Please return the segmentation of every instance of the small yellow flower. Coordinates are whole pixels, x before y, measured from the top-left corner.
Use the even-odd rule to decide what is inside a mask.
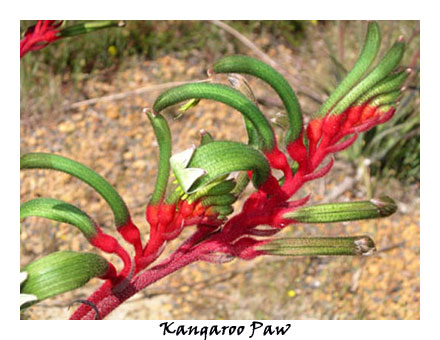
[[[108,53],[113,56],[115,56],[117,54],[117,50],[115,46],[113,45],[112,45],[108,47]]]
[[[293,290],[289,290],[287,293],[287,295],[291,298],[292,298],[296,296],[296,292]]]

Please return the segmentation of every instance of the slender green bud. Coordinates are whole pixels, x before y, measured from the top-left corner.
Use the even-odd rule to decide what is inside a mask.
[[[344,79],[332,93],[330,96],[321,107],[318,112],[318,116],[322,117],[330,111],[348,92],[361,78],[362,76],[372,64],[376,57],[380,47],[381,37],[379,26],[376,22],[369,22],[367,33],[363,48],[354,66]]]
[[[267,254],[285,256],[307,256],[330,255],[370,255],[376,250],[374,242],[369,236],[356,236],[354,237],[325,237],[303,238],[290,238],[274,239],[274,240],[259,246],[254,250],[263,251]]]
[[[221,216],[223,217],[228,215],[232,213],[234,209],[231,206],[227,205],[225,206],[212,206],[209,208],[212,212],[220,214],[219,215],[219,217]]]
[[[58,34],[63,37],[70,37],[83,34],[89,33],[98,30],[113,27],[120,27],[125,26],[125,21],[112,20],[108,21],[101,21],[81,23],[64,28]]]
[[[397,41],[382,59],[376,67],[362,80],[347,93],[331,110],[330,114],[338,114],[343,112],[364,94],[389,75],[399,63],[403,56],[405,49],[405,43],[401,41]]]
[[[257,59],[245,56],[228,56],[228,57],[221,59],[212,66],[212,71],[218,73],[240,73],[252,75],[264,81],[272,87],[279,96],[283,103],[286,109],[289,124],[287,134],[285,138],[286,143],[290,143],[298,138],[303,128],[302,115],[299,103],[295,93],[288,82],[280,73],[270,66]]]
[[[58,155],[43,153],[31,153],[23,155],[20,159],[20,169],[48,169],[60,171],[71,175],[77,178],[91,186],[94,189],[106,200],[113,212],[116,226],[122,226],[128,223],[130,219],[130,215],[127,207],[121,196],[117,192],[104,178],[91,169],[80,163]]]
[[[154,112],[159,112],[168,107],[186,100],[195,98],[198,99],[208,99],[218,101],[236,109],[253,124],[263,142],[263,150],[273,150],[275,143],[275,137],[272,129],[269,123],[260,110],[245,96],[238,91],[225,85],[206,83],[193,83],[175,87],[161,94],[156,100],[153,106]]]
[[[397,90],[379,95],[377,97],[373,98],[369,104],[370,105],[377,107],[383,105],[389,105],[393,103],[400,97],[401,93],[400,89],[398,90]]]
[[[235,182],[233,179],[227,180],[228,175],[224,175],[226,176],[221,177],[217,180],[213,181],[194,193],[194,194],[190,195],[188,199],[188,203],[191,203],[203,197],[208,196],[224,195],[230,193],[235,186]]]
[[[298,222],[309,223],[330,223],[335,222],[348,221],[386,217],[394,213],[397,209],[395,202],[390,198],[385,196],[378,199],[372,199],[368,201],[323,204],[305,207],[284,214],[284,218],[291,219]]]
[[[402,72],[396,73],[389,76],[380,82],[378,84],[368,91],[358,99],[356,105],[360,105],[366,102],[372,98],[385,93],[391,92],[396,90],[400,90],[402,86],[408,77],[411,72],[403,71]]]
[[[202,199],[202,205],[206,207],[216,205],[230,205],[232,204],[236,201],[237,197],[231,194],[222,194],[224,195],[207,196]]]
[[[159,146],[159,161],[158,172],[154,191],[150,200],[150,204],[157,204],[164,197],[166,189],[168,182],[170,170],[170,159],[172,151],[171,148],[171,135],[170,130],[168,124],[166,120],[162,115],[153,113],[145,110],[146,113],[153,127],[154,132]]]

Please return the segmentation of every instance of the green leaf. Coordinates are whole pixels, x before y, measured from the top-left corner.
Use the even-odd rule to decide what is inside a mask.
[[[98,255],[90,253],[81,253],[69,251],[61,251],[50,254],[35,261],[26,266],[21,270],[28,273],[28,277],[21,287],[20,292],[24,294],[31,294],[36,296],[39,301],[76,289],[86,284],[91,278],[103,276],[107,271],[108,267],[108,263],[106,259]]]
[[[377,199],[372,199],[368,201],[350,202],[338,203],[322,204],[300,208],[294,211],[284,214],[284,218],[290,219],[297,222],[310,223],[327,223],[358,220],[385,217],[394,213],[397,209],[395,202],[390,198],[386,196]]]

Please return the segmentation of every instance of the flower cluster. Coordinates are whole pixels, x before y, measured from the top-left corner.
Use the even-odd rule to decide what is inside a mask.
[[[279,143],[269,122],[257,106],[248,87],[234,81],[231,87],[211,81],[182,85],[162,93],[156,100],[151,110],[145,110],[157,138],[160,152],[158,172],[154,191],[146,209],[146,218],[150,226],[150,235],[145,245],[123,199],[105,179],[84,165],[58,155],[35,153],[21,156],[21,169],[46,168],[64,172],[76,177],[91,186],[106,200],[113,212],[117,230],[134,248],[134,258],[111,236],[104,233],[93,219],[79,209],[65,202],[44,198],[38,198],[22,204],[21,217],[40,216],[75,225],[94,246],[108,253],[118,254],[125,266],[120,272],[100,257],[82,257],[64,253],[25,268],[30,278],[24,283],[23,293],[36,295],[39,300],[48,297],[47,292],[39,284],[44,277],[46,287],[50,284],[39,269],[51,265],[61,269],[53,271],[52,280],[57,282],[58,292],[82,285],[85,279],[96,276],[107,280],[73,315],[73,319],[94,318],[95,308],[103,317],[135,293],[167,275],[195,261],[204,261],[220,263],[236,258],[249,260],[261,255],[369,255],[375,250],[374,241],[367,236],[306,238],[272,238],[283,229],[294,223],[320,223],[384,217],[396,212],[395,202],[387,197],[366,201],[305,206],[310,196],[290,200],[305,183],[326,175],[333,167],[333,157],[323,166],[325,158],[350,146],[360,133],[389,120],[395,112],[394,104],[400,95],[402,86],[408,75],[408,71],[394,72],[404,53],[404,43],[400,38],[372,70],[368,71],[376,57],[380,46],[380,32],[377,23],[369,23],[366,42],[357,62],[344,80],[323,105],[316,116],[304,127],[300,106],[295,94],[286,80],[270,66],[256,59],[243,56],[230,56],[220,60],[210,68],[208,75],[219,73],[252,75],[266,82],[278,94],[286,109],[288,125],[283,144]],[[242,114],[248,135],[248,144],[217,140],[203,130],[200,145],[173,155],[171,145],[171,135],[167,120],[160,114],[165,108],[189,100],[186,110],[201,100],[214,100],[230,106]],[[196,226],[192,235],[167,258],[158,264],[152,265],[160,256],[167,243],[177,238],[185,227]],[[232,217],[233,205],[249,184],[256,189],[244,202],[243,208]],[[63,269],[65,263],[96,268],[81,276]],[[41,32],[49,27],[57,28],[48,24],[32,31]],[[282,176],[275,177],[275,169],[281,172]]]

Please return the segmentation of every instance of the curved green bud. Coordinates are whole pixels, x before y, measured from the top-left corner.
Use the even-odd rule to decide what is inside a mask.
[[[325,237],[303,238],[290,238],[276,239],[255,248],[258,251],[263,251],[267,254],[285,256],[307,256],[330,255],[370,255],[376,250],[374,242],[369,236],[356,236],[354,237]]]
[[[120,27],[125,25],[124,21],[114,20],[107,21],[103,21],[89,22],[77,24],[63,29],[58,34],[63,37],[70,37],[78,35],[84,34],[98,30],[113,27]]]
[[[121,197],[113,187],[101,176],[91,169],[80,163],[58,155],[45,153],[31,153],[23,155],[20,159],[20,169],[48,169],[60,171],[71,175],[88,184],[102,196],[109,205],[113,212],[116,226],[122,226],[129,222],[130,216],[127,206]]]
[[[192,168],[202,169],[207,173],[195,181],[191,186],[183,189],[188,193],[192,193],[197,191],[219,177],[237,171],[253,171],[252,182],[257,189],[265,182],[270,173],[270,166],[265,156],[259,151],[248,145],[236,142],[228,141],[216,141],[202,146],[195,151],[187,167]]]
[[[225,194],[223,195],[207,196],[202,198],[202,205],[206,207],[216,205],[224,206],[233,204],[236,200],[237,199],[235,195],[229,194]]]
[[[386,196],[377,199],[372,199],[368,201],[350,202],[338,203],[322,204],[300,208],[294,211],[286,213],[283,217],[287,219],[291,219],[298,222],[309,223],[330,223],[335,222],[348,221],[386,217],[396,212],[397,208],[396,203],[390,198]]]
[[[219,183],[211,188],[206,192],[206,195],[214,196],[215,195],[222,195],[230,193],[237,183],[232,179],[224,181],[223,181]]]
[[[26,294],[31,294],[36,296],[39,301],[76,289],[86,284],[91,278],[105,275],[109,267],[107,260],[99,255],[90,253],[81,253],[69,251],[61,251],[50,254],[35,261],[25,266],[22,270],[28,272],[28,277],[21,287],[20,292]]]
[[[212,206],[209,208],[212,212],[220,214],[219,215],[219,219],[223,218],[223,217],[227,216],[232,213],[234,209],[229,205],[225,205],[227,206]]]
[[[382,59],[379,63],[368,75],[349,91],[347,95],[337,103],[331,111],[330,114],[338,114],[343,112],[354,102],[361,96],[368,91],[375,85],[386,77],[400,62],[403,56],[405,48],[405,43],[401,41],[397,41]]]
[[[266,82],[276,91],[283,103],[286,109],[289,123],[289,126],[285,140],[289,143],[297,139],[302,131],[303,126],[301,110],[298,100],[293,90],[285,78],[278,72],[275,69],[261,61],[254,58],[243,56],[228,56],[228,57],[221,59],[212,66],[212,71],[216,73],[242,73],[254,76]]]
[[[159,146],[159,160],[158,173],[156,181],[155,188],[150,201],[150,204],[156,204],[160,202],[164,197],[168,182],[170,170],[171,144],[171,135],[170,130],[168,124],[166,120],[163,116],[158,113],[146,112],[147,115],[153,127],[154,132]]]
[[[36,216],[45,218],[59,222],[70,224],[78,228],[88,239],[96,235],[97,232],[95,223],[91,217],[78,208],[70,204],[63,201],[49,198],[37,198],[23,203],[20,207],[20,219],[22,219],[31,216]]]
[[[275,139],[273,131],[268,121],[257,107],[247,98],[239,92],[227,86],[219,84],[201,83],[193,83],[175,87],[161,94],[156,100],[153,106],[154,112],[159,112],[168,107],[183,101],[194,98],[199,99],[205,99],[216,100],[234,108],[243,114],[246,118],[250,120],[260,135],[263,142],[263,149],[271,151],[275,144]]]
[[[360,105],[366,102],[372,98],[379,95],[397,90],[401,90],[400,89],[408,77],[410,73],[405,71],[403,71],[391,75],[386,78],[380,82],[368,91],[357,100],[356,105]]]
[[[371,105],[377,107],[379,106],[392,104],[400,97],[401,93],[400,89],[398,90],[397,90],[379,95],[371,100],[371,102],[367,105]]]
[[[380,47],[381,39],[380,29],[376,22],[369,22],[367,33],[363,48],[354,66],[344,79],[331,94],[318,111],[318,116],[321,117],[328,113],[348,92],[361,78],[372,64],[376,57]]]
[[[382,112],[387,112],[391,109],[396,107],[393,105],[387,104],[383,104],[385,105],[380,105],[377,109],[377,111]],[[416,120],[418,119],[413,119]]]
[[[197,200],[203,197],[207,196],[211,196],[222,195],[230,193],[235,186],[236,183],[233,179],[227,180],[226,179],[228,175],[226,175],[208,184],[193,194],[188,197],[188,203],[192,203]]]

